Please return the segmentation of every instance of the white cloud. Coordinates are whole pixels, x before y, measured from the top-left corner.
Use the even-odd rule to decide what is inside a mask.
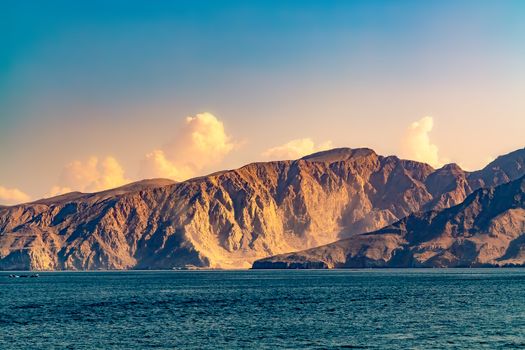
[[[123,168],[116,159],[110,156],[100,159],[93,155],[86,160],[76,160],[68,164],[64,167],[60,176],[59,183],[51,188],[48,195],[53,196],[73,191],[90,192],[95,192],[117,187],[130,182],[130,180],[125,177]]]
[[[315,143],[312,139],[308,138],[304,138],[300,139],[295,139],[288,142],[282,145],[270,148],[263,152],[262,156],[268,159],[278,160],[283,159],[297,159],[310,154],[332,148],[333,146],[331,141],[327,141],[317,145]]]
[[[235,146],[231,139],[226,133],[223,123],[213,115],[209,113],[202,113],[191,117],[187,117],[184,125],[171,142],[159,149],[156,149],[146,155],[142,162],[140,170],[140,177],[144,178],[161,177],[165,177],[181,181],[196,175],[204,170],[220,163],[224,158]]]
[[[427,163],[434,167],[438,167],[449,161],[445,158],[441,158],[439,155],[439,147],[431,142],[429,135],[433,128],[433,118],[429,116],[426,116],[421,119],[412,123],[406,131],[401,143],[401,157]]]
[[[28,195],[22,191],[16,188],[8,188],[1,186],[0,187],[0,203],[3,204],[9,205],[21,203],[29,201],[30,199],[29,195]]]

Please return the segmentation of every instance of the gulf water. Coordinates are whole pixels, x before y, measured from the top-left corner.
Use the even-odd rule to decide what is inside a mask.
[[[352,348],[375,349],[496,349],[525,348],[525,269],[380,269],[382,270],[204,271],[55,272],[41,273],[39,278],[8,278],[9,272],[0,272],[0,349],[281,349],[337,349]]]

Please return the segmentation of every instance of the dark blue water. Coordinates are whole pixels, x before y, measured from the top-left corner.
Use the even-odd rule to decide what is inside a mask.
[[[250,349],[337,349],[341,348],[402,349],[483,348],[492,349],[525,348],[525,269],[451,269],[446,270],[234,271],[122,272],[42,273],[40,278],[10,279],[7,273],[0,273],[0,349],[123,349],[135,348]]]

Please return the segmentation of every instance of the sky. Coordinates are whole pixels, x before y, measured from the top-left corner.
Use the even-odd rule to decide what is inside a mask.
[[[380,153],[427,162],[435,167],[454,161],[467,170],[477,170],[497,156],[525,146],[525,1],[516,0],[462,0],[244,1],[169,1],[125,0],[33,1],[3,0],[0,6],[0,204],[13,204],[76,190],[88,192],[101,190],[144,178],[163,177],[181,180],[223,169],[235,168],[254,161],[294,159],[313,152],[334,147],[369,147]]]

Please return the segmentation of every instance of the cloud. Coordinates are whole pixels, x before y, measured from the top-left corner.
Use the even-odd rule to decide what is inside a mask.
[[[29,195],[28,195],[22,191],[16,188],[8,188],[1,186],[0,187],[0,203],[8,205],[16,204],[26,202],[28,202],[30,199]]]
[[[153,178],[162,177],[178,180],[189,178],[194,174],[194,170],[190,167],[186,165],[177,165],[168,159],[164,151],[160,149],[156,149],[145,156],[141,166],[141,177],[149,177]]]
[[[125,177],[123,168],[116,159],[110,156],[100,159],[94,155],[85,160],[76,160],[68,164],[64,167],[60,176],[59,183],[51,188],[48,195],[53,196],[73,191],[90,192],[95,192],[117,187],[130,182],[130,180]]]
[[[429,116],[426,116],[421,119],[412,123],[406,131],[401,143],[401,157],[427,163],[434,167],[438,167],[449,161],[445,158],[440,158],[438,146],[431,142],[429,135],[433,128],[433,118]]]
[[[140,177],[144,178],[161,177],[165,177],[180,181],[194,176],[202,171],[220,163],[228,153],[234,149],[235,145],[226,133],[223,122],[210,113],[202,113],[191,117],[187,117],[183,126],[174,137],[173,141],[145,155],[140,168]]]
[[[143,178],[148,177],[165,177],[177,180],[183,180],[193,176],[204,169],[219,163],[235,146],[225,132],[223,123],[210,113],[202,113],[185,119],[184,127],[177,134],[172,141],[161,148],[152,151],[145,155],[140,165],[140,174]],[[84,160],[75,160],[65,166],[60,175],[58,183],[49,190],[46,196],[50,197],[74,191],[89,192],[95,192],[118,187],[131,182],[125,175],[124,169],[114,157],[108,156],[101,158],[92,156]]]
[[[288,142],[282,145],[278,146],[268,149],[262,153],[262,156],[268,159],[297,159],[309,154],[329,149],[333,147],[332,143],[331,141],[327,141],[317,145],[315,143],[312,139],[308,138],[304,138],[300,139],[295,139]]]

